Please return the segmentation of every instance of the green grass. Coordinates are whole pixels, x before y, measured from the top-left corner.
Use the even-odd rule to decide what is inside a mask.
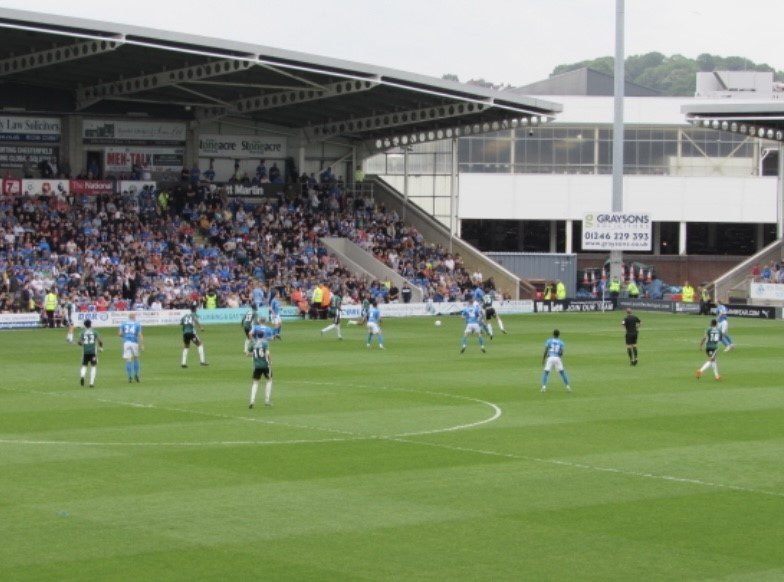
[[[102,330],[106,344],[95,389],[79,387],[80,348],[65,344],[63,330],[0,332],[0,578],[16,580],[197,580],[206,579],[371,580],[561,580],[699,579],[772,580],[784,578],[784,471],[782,465],[784,394],[779,367],[784,332],[781,322],[733,319],[730,326],[738,349],[718,356],[723,381],[693,378],[705,355],[697,347],[708,321],[699,317],[641,313],[640,366],[628,366],[620,313],[607,314],[544,314],[505,318],[510,335],[498,335],[483,355],[474,340],[464,355],[458,353],[462,323],[451,316],[437,329],[430,318],[385,321],[386,351],[365,349],[363,327],[344,326],[345,341],[319,335],[320,322],[286,323],[283,342],[273,342],[274,407],[248,410],[251,364],[243,355],[240,326],[209,327],[202,335],[211,367],[201,369],[194,349],[187,369],[180,369],[180,332],[174,328],[147,328],[141,384],[127,384],[116,330]],[[542,344],[557,325],[566,344],[565,362],[574,392],[567,395],[557,374],[551,375],[548,394],[539,393]]]

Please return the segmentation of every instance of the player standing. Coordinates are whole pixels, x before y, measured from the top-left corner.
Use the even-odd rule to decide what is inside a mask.
[[[132,312],[128,315],[128,320],[120,325],[118,335],[123,338],[123,357],[126,362],[126,371],[129,383],[133,381],[140,382],[140,352],[144,350],[142,329],[140,323],[136,321],[136,314]]]
[[[277,296],[272,296],[269,303],[270,322],[274,332],[271,339],[282,340],[281,334],[282,322],[281,312],[282,308]]]
[[[637,316],[632,314],[632,309],[627,307],[626,312],[627,314],[620,324],[625,327],[626,333],[625,340],[627,353],[629,358],[630,365],[635,366],[637,365],[638,361],[637,341],[639,328],[641,324],[640,320]]]
[[[65,301],[64,308],[65,323],[67,326],[67,335],[66,340],[68,343],[72,343],[74,338],[75,324],[75,310],[76,312],[75,296],[71,296]]]
[[[83,351],[82,364],[80,372],[80,384],[84,387],[88,364],[90,367],[89,387],[94,387],[97,370],[97,357],[96,348],[103,350],[103,343],[98,333],[92,329],[92,323],[89,319],[84,321],[84,326],[77,343],[82,347]]]
[[[181,361],[181,368],[187,368],[187,360],[191,343],[197,346],[201,366],[208,366],[205,355],[203,344],[196,332],[197,326],[199,331],[203,332],[204,330],[196,313],[198,306],[192,305],[190,313],[186,313],[181,319],[180,323],[182,327],[183,344],[184,344]]]
[[[465,352],[468,344],[468,339],[470,335],[474,335],[478,336],[478,341],[482,352],[486,354],[486,349],[481,327],[482,309],[479,303],[467,303],[461,313],[466,323],[460,351],[461,354]]]
[[[542,381],[541,392],[546,392],[549,375],[553,367],[557,369],[564,383],[566,391],[571,392],[568,376],[564,368],[561,358],[564,352],[565,346],[564,342],[560,338],[560,333],[558,329],[555,329],[551,338],[546,341],[542,362],[544,369],[542,376]]]
[[[376,299],[372,299],[369,304],[366,321],[366,325],[368,332],[366,345],[367,349],[371,347],[373,336],[376,336],[379,349],[385,349],[383,343],[383,334],[380,326],[381,322],[381,315]]]
[[[243,334],[246,340],[247,340],[256,320],[257,315],[257,311],[254,305],[248,311],[243,317],[241,321],[241,325],[243,330]]]
[[[332,323],[321,330],[321,335],[333,329],[337,329],[337,335],[339,340],[343,340],[340,326],[341,316],[342,298],[340,294],[340,288],[333,293],[330,301],[329,314],[332,318]]]
[[[720,376],[716,359],[716,354],[721,338],[721,332],[718,327],[716,319],[712,319],[710,326],[705,332],[699,346],[701,350],[704,344],[708,359],[701,368],[696,371],[696,378],[700,379],[707,368],[712,368],[714,374],[715,380],[720,380]]]
[[[728,309],[726,305],[718,303],[716,307],[717,321],[719,330],[721,333],[721,341],[725,346],[725,352],[728,352],[735,347],[731,338],[728,334]]]
[[[264,402],[265,406],[271,406],[272,374],[270,365],[271,361],[269,350],[269,345],[264,333],[261,329],[254,328],[251,338],[247,340],[245,348],[245,355],[253,358],[253,379],[250,396],[249,407],[250,409],[254,408],[259,381],[263,375],[266,379]]]

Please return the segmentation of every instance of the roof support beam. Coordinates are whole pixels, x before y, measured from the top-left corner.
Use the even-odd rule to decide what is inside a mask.
[[[307,88],[263,94],[238,100],[230,103],[230,107],[219,107],[207,108],[196,113],[198,118],[204,121],[214,120],[232,114],[243,114],[301,104],[302,103],[361,92],[369,90],[377,85],[373,81],[347,80],[324,85],[323,89]]]
[[[520,128],[535,127],[548,122],[552,119],[545,115],[532,115],[524,114],[520,116],[516,116],[492,121],[468,123],[457,119],[452,124],[440,129],[433,129],[417,131],[400,132],[400,133],[365,141],[368,151],[386,150],[392,147],[403,147],[419,143],[424,143],[473,135],[480,135],[485,133]]]
[[[309,138],[317,140],[347,133],[352,134],[389,129],[397,127],[414,126],[439,120],[460,117],[480,113],[491,108],[487,104],[468,102],[452,102],[446,104],[423,108],[403,111],[386,113],[374,116],[336,121],[311,127],[303,128]]]
[[[33,52],[0,60],[0,76],[5,76],[85,58],[116,50],[123,43],[119,41],[108,38],[104,40],[95,39],[52,48],[41,51]]]
[[[252,67],[253,63],[246,60],[232,59],[225,59],[198,65],[113,81],[79,89],[77,93],[77,108],[82,109],[106,98],[132,94],[191,81],[196,81],[243,71]]]

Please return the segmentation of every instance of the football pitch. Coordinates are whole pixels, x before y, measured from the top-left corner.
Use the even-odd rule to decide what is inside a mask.
[[[105,343],[95,389],[79,386],[81,348],[66,343],[64,330],[0,331],[0,579],[17,580],[537,580],[725,579],[730,580],[781,580],[784,576],[784,391],[780,370],[783,322],[732,318],[729,329],[738,349],[719,354],[720,382],[709,371],[697,381],[694,371],[707,359],[698,346],[709,320],[703,317],[640,312],[639,366],[629,366],[620,312],[604,314],[539,314],[505,317],[508,336],[497,333],[484,355],[473,338],[465,355],[459,353],[463,321],[449,316],[436,328],[431,318],[389,319],[383,323],[386,350],[366,349],[364,327],[343,325],[344,342],[318,332],[324,322],[285,322],[282,341],[271,342],[274,375],[273,406],[248,409],[252,362],[243,355],[241,326],[209,326],[202,335],[210,367],[201,367],[192,347],[187,370],[180,367],[180,328],[146,328],[141,383],[127,383],[116,329],[99,329]],[[550,374],[548,393],[539,392],[543,344],[556,326],[566,345],[564,361],[573,391],[567,394],[557,373]]]

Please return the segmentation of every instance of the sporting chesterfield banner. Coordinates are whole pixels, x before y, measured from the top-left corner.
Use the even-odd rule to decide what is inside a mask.
[[[199,157],[219,157],[236,159],[243,158],[286,158],[286,138],[271,136],[234,135],[217,135],[209,134],[200,136],[199,143]]]

